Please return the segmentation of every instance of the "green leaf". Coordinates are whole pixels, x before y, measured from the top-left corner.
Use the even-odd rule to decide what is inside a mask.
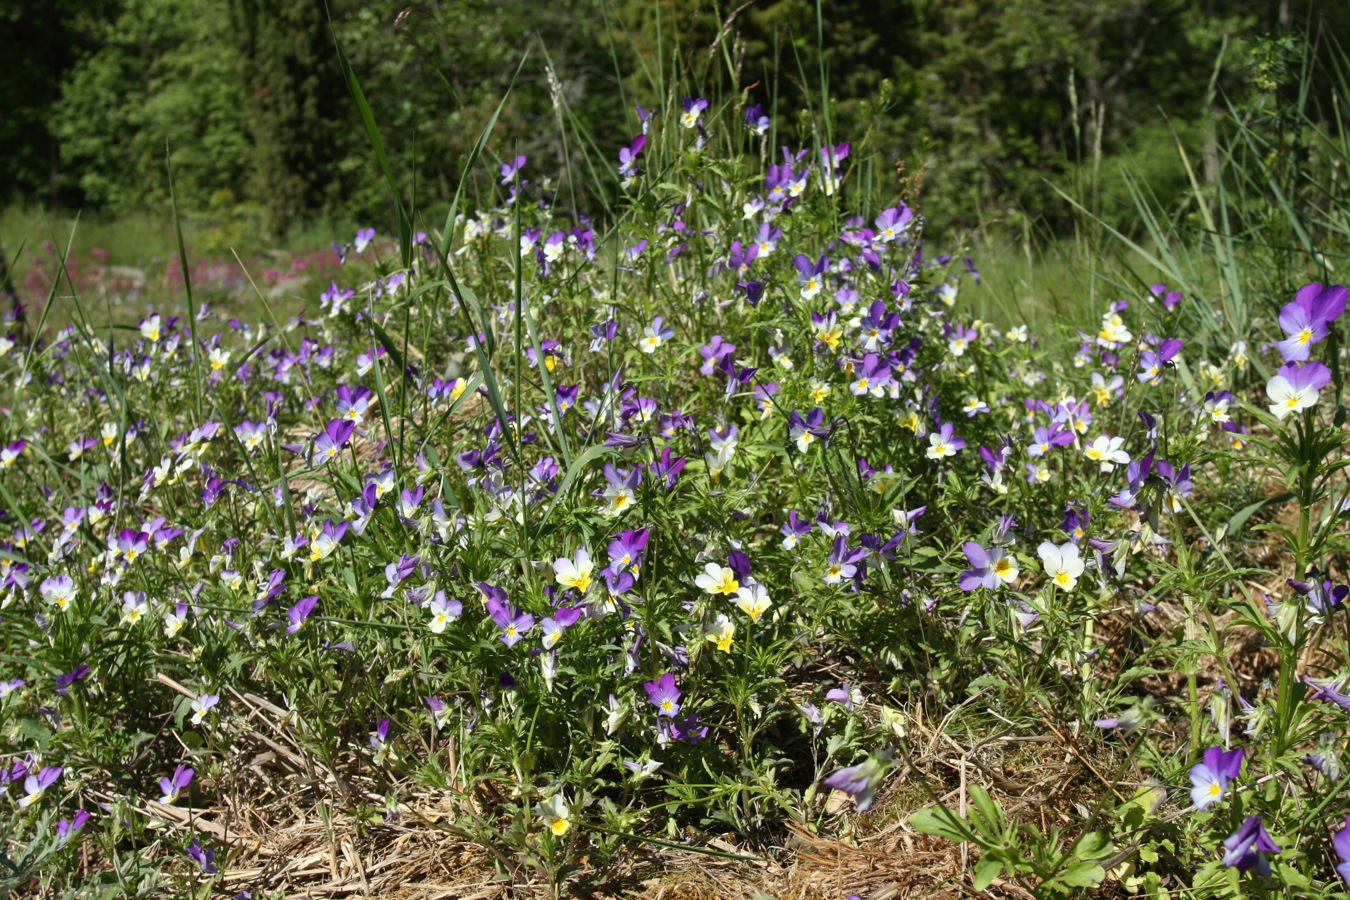
[[[977,862],[974,868],[972,886],[977,891],[985,891],[1002,872],[1004,867],[1003,862],[990,855],[986,855]]]
[[[1081,837],[1073,849],[1073,854],[1080,859],[1087,860],[1099,859],[1110,854],[1113,848],[1109,836],[1100,832],[1089,832]]]
[[[1067,867],[1058,878],[1062,883],[1069,886],[1087,888],[1096,886],[1104,880],[1106,873],[1103,867],[1094,862],[1084,861],[1076,861]]]
[[[1237,535],[1250,517],[1266,505],[1283,503],[1293,499],[1294,495],[1288,492],[1258,501],[1245,507],[1233,515],[1220,529],[1216,536],[1216,540],[1233,537]]]
[[[946,807],[934,807],[919,810],[911,814],[907,823],[915,832],[943,837],[956,842],[971,842],[976,838],[960,817]]]

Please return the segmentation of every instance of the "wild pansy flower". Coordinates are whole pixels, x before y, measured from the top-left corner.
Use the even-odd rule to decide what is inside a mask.
[[[55,693],[63,696],[69,693],[70,688],[90,674],[91,668],[86,664],[79,664],[69,672],[58,674],[55,678]]]
[[[355,296],[355,291],[349,289],[345,290],[339,287],[335,281],[331,281],[328,289],[324,291],[320,298],[320,309],[329,309],[329,316],[334,317],[345,311],[347,303]]]
[[[566,801],[560,790],[547,800],[537,803],[535,809],[544,825],[553,836],[558,837],[565,835],[570,828],[570,811]]]
[[[655,316],[651,325],[645,327],[644,336],[639,342],[640,349],[645,353],[652,354],[664,343],[672,339],[674,335],[674,330],[666,327],[662,316]]]
[[[7,681],[0,681],[0,701],[4,701],[20,688],[25,686],[26,682],[22,679],[17,678]]]
[[[647,144],[647,135],[643,134],[637,135],[627,146],[618,148],[618,174],[622,180],[622,186],[626,188],[633,183],[633,179],[637,177],[637,159]]]
[[[1108,382],[1101,373],[1093,372],[1091,376],[1091,382],[1094,398],[1098,406],[1104,407],[1109,406],[1113,399],[1123,394],[1124,378],[1119,375],[1113,375]]]
[[[355,422],[343,419],[336,419],[329,422],[325,427],[324,431],[319,433],[314,440],[313,450],[308,463],[315,467],[323,465],[338,455],[345,446],[355,430]]]
[[[429,612],[433,615],[427,627],[434,633],[439,634],[444,632],[451,620],[458,617],[462,611],[462,604],[459,600],[447,598],[445,591],[438,591],[429,604]]]
[[[795,550],[803,536],[812,530],[812,522],[808,519],[802,519],[798,517],[797,510],[789,510],[788,521],[781,526],[780,530],[784,537],[782,545],[785,550]]]
[[[703,112],[707,109],[709,104],[705,98],[691,98],[685,97],[681,103],[683,112],[680,117],[680,123],[685,129],[694,129],[698,124]]]
[[[840,184],[841,178],[839,168],[843,161],[850,155],[851,145],[846,142],[832,147],[828,144],[820,148],[823,170],[821,176],[824,191],[827,196],[833,196]]]
[[[1072,590],[1085,568],[1085,564],[1081,558],[1076,544],[1068,543],[1058,546],[1049,541],[1039,544],[1038,551],[1046,574],[1059,589],[1067,591]]]
[[[843,335],[843,331],[837,320],[836,311],[830,310],[823,314],[814,312],[811,315],[814,339],[818,344],[826,346],[832,352],[836,350]]]
[[[739,587],[737,593],[736,606],[749,617],[752,622],[757,624],[761,616],[773,605],[763,584],[753,581]]]
[[[682,695],[676,683],[674,673],[668,672],[660,676],[658,680],[646,682],[644,686],[651,704],[656,707],[658,717],[663,716],[673,718],[679,712],[680,706],[679,701]]]
[[[1150,286],[1150,296],[1146,299],[1150,302],[1158,301],[1162,303],[1167,312],[1173,312],[1182,299],[1181,291],[1169,290],[1167,285],[1160,283],[1155,283]]]
[[[894,521],[900,529],[896,536],[901,539],[916,536],[920,533],[917,527],[916,520],[927,511],[927,505],[910,510],[902,510],[898,508],[893,508],[891,514]]]
[[[401,493],[397,511],[400,518],[407,524],[411,525],[415,524],[415,518],[421,502],[425,494],[425,486],[419,485],[413,489],[404,489]]]
[[[567,607],[559,607],[551,617],[546,617],[541,624],[543,635],[541,643],[545,650],[551,650],[558,642],[565,631],[580,620],[582,612],[581,608]]]
[[[210,875],[219,873],[219,868],[213,863],[217,852],[213,849],[203,849],[198,839],[194,839],[187,849],[188,856],[198,864],[204,874]]]
[[[890,767],[891,760],[888,754],[884,752],[870,757],[862,763],[836,771],[822,781],[822,785],[831,789],[840,791],[853,797],[859,812],[865,812],[870,808],[876,793]]]
[[[745,115],[745,123],[747,128],[757,135],[762,136],[768,132],[771,122],[769,116],[765,115],[762,104],[755,104],[747,108]]]
[[[355,251],[358,255],[363,253],[366,248],[374,241],[377,231],[373,228],[365,228],[363,229],[358,229],[354,242],[354,247]]]
[[[854,578],[858,570],[857,564],[866,554],[866,550],[862,548],[849,549],[847,545],[847,537],[843,534],[839,534],[834,539],[831,553],[827,559],[827,565],[823,577],[824,583],[832,585],[840,584],[845,580]]]
[[[674,488],[686,464],[686,459],[679,457],[674,457],[670,447],[664,447],[660,459],[651,464],[651,470],[654,477],[663,483],[668,491]]]
[[[981,399],[977,396],[972,395],[967,398],[963,405],[963,410],[968,418],[973,418],[977,415],[990,413],[990,407]]]
[[[954,455],[966,446],[965,440],[955,435],[953,426],[949,423],[942,423],[939,430],[928,435],[930,445],[926,451],[927,458],[934,460],[940,460]]]
[[[514,183],[517,179],[519,172],[527,162],[527,157],[522,155],[502,163],[499,170],[501,175],[500,184],[504,186]]]
[[[1090,519],[1089,512],[1071,507],[1066,513],[1059,527],[1062,531],[1066,533],[1075,544],[1083,538]]]
[[[1192,766],[1189,773],[1193,785],[1191,796],[1197,810],[1203,810],[1225,796],[1229,784],[1237,778],[1240,773],[1245,754],[1243,749],[1226,751],[1220,746],[1213,746],[1206,750],[1201,761]]]
[[[534,618],[531,614],[520,611],[507,602],[494,598],[488,602],[488,614],[501,632],[501,639],[508,648],[515,646],[534,625]]]
[[[610,561],[609,571],[617,574],[627,571],[635,578],[639,576],[643,553],[649,541],[650,535],[649,529],[630,530],[622,532],[609,543],[607,550]]]
[[[717,613],[710,622],[705,624],[703,629],[704,639],[708,642],[714,643],[717,649],[722,652],[729,653],[734,643],[735,625],[725,614]]]
[[[1130,455],[1123,450],[1124,438],[1102,434],[1084,449],[1084,454],[1090,459],[1100,464],[1101,471],[1109,472],[1117,465],[1127,465],[1130,461]]]
[[[309,558],[312,563],[325,559],[335,551],[349,528],[349,522],[335,523],[330,519],[325,521],[322,531],[315,535],[310,544]]]
[[[883,397],[891,381],[891,367],[883,363],[875,353],[867,353],[857,371],[855,379],[850,386],[850,392],[856,396],[870,395],[874,397]]]
[[[195,771],[189,767],[179,764],[171,777],[162,777],[159,782],[161,792],[160,803],[167,805],[174,803],[179,797],[182,791],[191,784]]]
[[[359,425],[364,423],[364,417],[369,408],[373,393],[370,389],[360,386],[353,389],[343,384],[336,389],[335,409],[340,419],[347,420]]]
[[[161,337],[161,330],[162,320],[160,314],[153,314],[148,317],[141,319],[139,325],[139,329],[142,336],[147,340],[153,343],[158,343]]]
[[[41,585],[39,591],[45,601],[63,612],[67,610],[74,601],[77,595],[77,589],[73,578],[67,574],[46,578]]]
[[[369,741],[371,748],[375,751],[372,760],[375,765],[382,765],[387,761],[394,758],[388,739],[391,722],[390,718],[384,718],[378,721],[376,731],[370,734]]]
[[[19,457],[28,443],[22,439],[11,443],[0,451],[0,467],[10,468]]]
[[[1181,341],[1175,338],[1162,341],[1158,350],[1145,350],[1140,354],[1138,380],[1142,383],[1154,385],[1160,384],[1164,367],[1171,364],[1184,345]]]
[[[1102,323],[1095,340],[1099,346],[1109,349],[1128,343],[1134,339],[1126,324],[1113,303],[1113,308],[1103,316]]]
[[[148,614],[149,608],[145,592],[136,592],[126,591],[123,596],[123,612],[120,620],[122,624],[135,625]]]
[[[816,297],[824,286],[824,275],[829,270],[830,262],[828,256],[821,255],[818,260],[814,262],[804,254],[799,254],[794,259],[793,264],[798,273],[798,280],[801,287],[801,299],[810,300]],[[831,345],[832,351],[835,346]]]
[[[386,589],[379,595],[384,599],[391,599],[399,585],[415,572],[421,561],[420,556],[408,556],[405,552],[397,562],[386,564],[384,572],[387,584]]]
[[[1333,846],[1341,862],[1336,865],[1336,870],[1345,882],[1350,886],[1350,815],[1347,815],[1344,825],[1333,837]]]
[[[878,300],[873,302],[867,313],[860,320],[862,350],[875,353],[891,342],[892,333],[901,325],[898,314],[887,311],[884,301]]]
[[[1278,854],[1282,851],[1263,826],[1261,814],[1256,814],[1248,817],[1233,835],[1223,841],[1226,851],[1221,861],[1225,867],[1234,867],[1242,872],[1253,871],[1264,877],[1269,877],[1271,873],[1270,865],[1264,854]]]
[[[424,700],[431,712],[433,717],[433,723],[437,731],[441,730],[448,720],[451,710],[449,706],[439,698],[435,696],[424,696]]]
[[[287,610],[288,625],[286,629],[289,634],[296,634],[305,626],[319,599],[317,595],[303,598]]]
[[[731,568],[720,565],[714,562],[710,562],[705,565],[704,572],[699,574],[695,579],[696,585],[709,594],[715,596],[719,595],[728,596],[736,594],[740,587],[735,573]]]
[[[1311,361],[1301,365],[1291,362],[1283,365],[1267,384],[1266,391],[1271,402],[1269,409],[1280,421],[1290,414],[1314,407],[1318,401],[1320,390],[1331,382],[1331,371],[1319,362]]]
[[[1343,313],[1347,300],[1347,287],[1332,285],[1325,287],[1320,283],[1311,283],[1300,288],[1296,294],[1295,299],[1281,308],[1278,321],[1288,337],[1277,345],[1287,363],[1309,360],[1311,346],[1325,339],[1329,333],[1328,326]]]
[[[610,516],[617,516],[628,510],[636,500],[635,490],[642,482],[642,466],[636,466],[628,470],[620,470],[610,463],[606,463],[603,471],[607,484],[602,493],[604,504],[602,508],[603,513]]]
[[[828,436],[829,432],[823,425],[824,419],[824,411],[817,407],[807,414],[805,418],[796,410],[791,411],[788,418],[789,434],[789,439],[795,442],[800,452],[807,452],[816,440]]]
[[[1205,394],[1203,402],[1204,415],[1210,422],[1221,425],[1231,422],[1230,410],[1236,403],[1236,398],[1228,391],[1214,392],[1210,391]]]
[[[699,348],[699,354],[704,360],[700,368],[701,375],[712,376],[715,370],[716,365],[721,359],[734,353],[736,349],[735,345],[724,341],[721,335],[713,335],[709,342]]]
[[[191,724],[196,725],[200,725],[210,711],[218,705],[220,699],[218,695],[204,694],[193,700],[190,707],[192,711]]]
[[[246,420],[235,428],[236,436],[246,452],[252,455],[264,441],[268,433],[267,423],[261,422],[256,423]]]
[[[1006,584],[1010,585],[1017,580],[1019,572],[1017,559],[1002,548],[995,548],[987,550],[977,542],[969,541],[964,543],[963,550],[972,567],[962,572],[957,581],[962,590],[972,591],[980,587],[994,590]]]
[[[1350,588],[1345,585],[1337,585],[1330,580],[1303,582],[1291,578],[1287,580],[1287,584],[1303,597],[1306,609],[1319,621],[1341,605],[1350,592]]]
[[[1324,681],[1317,681],[1308,676],[1304,676],[1303,680],[1312,690],[1307,696],[1307,700],[1321,700],[1333,703],[1350,713],[1350,697],[1345,692],[1345,678],[1335,678]]]
[[[648,756],[644,756],[641,760],[634,761],[626,760],[622,764],[632,772],[634,781],[641,781],[654,775],[663,763],[652,759]]]
[[[944,327],[948,344],[948,352],[955,357],[963,356],[970,344],[978,338],[978,331],[961,323],[947,323]]]
[[[185,625],[187,620],[188,608],[186,602],[180,602],[165,610],[163,621],[163,631],[165,636],[169,638],[175,638]]]
[[[876,232],[876,240],[880,243],[888,243],[901,239],[906,233],[913,219],[913,211],[902,203],[900,207],[883,210],[874,221]]]
[[[19,799],[19,808],[26,808],[40,801],[48,789],[59,780],[64,770],[60,767],[49,767],[45,766],[36,774],[30,774],[25,778],[24,785],[25,795]]]
[[[581,547],[576,550],[572,558],[560,557],[556,559],[553,564],[556,582],[566,588],[573,588],[584,596],[591,587],[594,566],[585,547]]]
[[[1073,431],[1069,430],[1061,423],[1052,423],[1051,427],[1039,426],[1035,428],[1031,442],[1027,446],[1027,455],[1033,458],[1043,456],[1053,447],[1060,447],[1072,444],[1075,438]]]
[[[81,807],[70,820],[62,818],[57,823],[58,844],[65,844],[76,834],[77,834],[92,817],[88,811]]]

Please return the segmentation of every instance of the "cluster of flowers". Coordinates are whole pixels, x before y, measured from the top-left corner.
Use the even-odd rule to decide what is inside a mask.
[[[399,719],[430,715],[435,730],[515,715],[523,695],[545,708],[556,684],[589,664],[593,696],[541,714],[614,743],[628,779],[679,782],[678,764],[728,736],[727,705],[707,685],[772,641],[824,641],[803,623],[844,599],[872,595],[888,616],[965,614],[973,602],[1002,602],[1026,631],[1085,580],[1111,592],[1133,559],[1166,552],[1170,518],[1189,507],[1196,447],[1241,451],[1248,434],[1230,378],[1247,370],[1247,347],[1235,344],[1217,365],[1180,339],[1185,298],[1163,285],[1108,307],[1095,333],[1079,332],[1071,366],[1047,363],[1039,337],[959,316],[962,279],[980,279],[973,261],[924,254],[920,216],[898,200],[871,217],[813,215],[844,197],[850,145],[783,152],[755,182],[734,185],[693,177],[672,197],[641,170],[655,117],[638,108],[644,131],[619,152],[618,177],[660,213],[602,248],[585,218],[568,221],[528,191],[525,156],[502,164],[503,206],[458,219],[453,235],[414,234],[412,266],[387,263],[372,228],[335,250],[345,266],[372,258],[373,277],[324,290],[317,321],[299,316],[280,329],[229,320],[207,337],[210,309],[191,322],[151,312],[130,345],[114,348],[72,326],[40,348],[5,347],[18,389],[42,399],[15,405],[0,463],[34,488],[6,517],[0,606],[50,658],[0,686],[0,703],[56,703],[110,676],[104,641],[131,642],[153,659],[190,659],[197,686],[188,727],[214,727],[231,675],[200,645],[229,638],[254,655],[358,655],[374,627],[406,629],[414,640],[458,649],[415,714],[391,699],[369,740],[376,765],[395,765]],[[523,290],[547,332],[515,347],[524,300],[481,307],[465,293],[423,313],[430,342],[417,353],[388,339],[389,306],[434,289],[439,248],[484,282],[503,260],[524,259]],[[1276,422],[1315,408],[1331,372],[1309,356],[1345,308],[1346,289],[1312,284],[1281,311],[1283,368],[1266,385]],[[1192,772],[1198,810],[1224,798],[1243,761],[1216,748]],[[1257,871],[1277,848],[1255,816],[1231,837],[1224,863]],[[882,753],[823,780],[868,807],[889,767]],[[565,836],[585,805],[568,801],[562,773],[534,808],[549,835]],[[679,121],[693,166],[710,145],[707,100],[685,99]],[[23,783],[22,808],[39,803],[63,770],[26,764],[3,783]],[[818,705],[766,687],[762,695],[818,735],[827,720]],[[1316,581],[1293,586],[1321,616],[1342,601],[1346,589]],[[38,413],[90,395],[103,402],[98,423]],[[849,684],[820,691],[828,708],[860,716],[867,705]],[[160,782],[160,803],[175,803],[194,780],[182,763]],[[954,524],[951,507],[968,489],[983,522]],[[1203,395],[1173,374],[1188,353]],[[744,127],[763,137],[770,122],[752,107]],[[188,849],[204,871],[215,871],[213,849]],[[1027,546],[1036,546],[1041,575],[1024,576]],[[1133,391],[1150,407],[1118,416]],[[709,216],[713,196],[741,222]],[[943,564],[914,566],[922,550]]]

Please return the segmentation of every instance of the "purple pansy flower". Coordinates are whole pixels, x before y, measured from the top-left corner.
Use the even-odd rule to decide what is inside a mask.
[[[161,792],[160,804],[173,804],[179,797],[183,789],[189,786],[194,776],[194,770],[184,765],[178,765],[172,777],[164,777],[160,779],[159,784]]]
[[[1204,810],[1213,803],[1223,798],[1229,785],[1240,774],[1245,752],[1241,749],[1225,751],[1219,745],[1206,749],[1202,760],[1191,768],[1189,774],[1193,785],[1191,796],[1197,810]]]
[[[682,695],[676,684],[674,673],[666,672],[658,680],[646,682],[644,686],[651,704],[657,708],[657,715],[673,718],[679,712],[680,706],[679,701]]]
[[[959,586],[964,590],[971,591],[981,587],[993,590],[1015,581],[1019,571],[1016,558],[1002,548],[987,550],[977,542],[970,541],[963,544],[963,549],[972,567],[962,572],[958,580]]]
[[[319,599],[317,595],[313,595],[301,599],[287,610],[288,625],[286,629],[289,634],[296,634],[305,626]]]
[[[501,639],[508,647],[512,647],[522,639],[525,633],[529,631],[534,625],[534,619],[532,615],[518,610],[508,603],[494,598],[488,602],[489,615],[501,632]]]
[[[1286,362],[1303,361],[1309,359],[1311,346],[1325,339],[1328,334],[1328,325],[1339,317],[1345,309],[1347,298],[1347,287],[1332,284],[1324,288],[1321,283],[1312,283],[1299,288],[1294,300],[1282,307],[1279,316],[1279,324],[1289,337],[1277,344]]]
[[[1236,832],[1224,841],[1225,853],[1222,860],[1223,865],[1227,867],[1235,867],[1240,871],[1255,871],[1259,874],[1268,877],[1271,871],[1269,863],[1263,854],[1270,853],[1279,854],[1281,850],[1263,826],[1261,817],[1258,813],[1247,818]]]

